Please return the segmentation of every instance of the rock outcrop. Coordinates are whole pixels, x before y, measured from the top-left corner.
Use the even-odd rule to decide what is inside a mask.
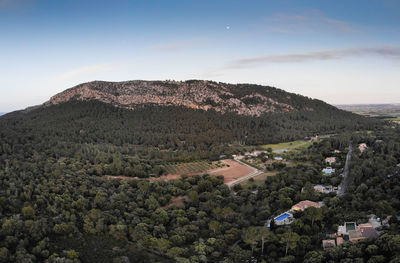
[[[254,116],[259,116],[266,112],[288,112],[299,108],[292,104],[292,96],[299,96],[275,88],[257,85],[245,84],[239,84],[235,85],[210,81],[192,80],[183,82],[175,81],[149,81],[135,80],[137,81],[113,82],[97,81],[81,84],[58,94],[53,97],[43,105],[47,106],[62,103],[71,100],[96,100],[114,105],[114,106],[133,109],[139,105],[147,104],[168,105],[183,106],[191,108],[207,110],[211,108],[219,112],[234,112],[241,115]],[[303,107],[303,109],[312,111],[312,108]]]

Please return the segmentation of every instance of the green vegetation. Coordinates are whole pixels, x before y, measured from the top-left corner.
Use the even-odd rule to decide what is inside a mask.
[[[289,151],[301,149],[304,149],[310,146],[313,142],[308,141],[298,140],[299,141],[284,142],[272,144],[267,144],[260,147],[264,150],[272,149],[272,151],[286,150]]]
[[[274,144],[263,145],[262,148],[262,149],[266,150],[268,149],[272,149],[273,151],[285,149],[295,149],[301,146],[309,147],[308,146],[312,143],[302,140],[296,140],[298,141],[285,142]]]
[[[249,162],[244,159],[243,159],[240,161],[246,164],[259,170],[264,170],[263,167],[257,165],[253,163]]]
[[[294,112],[278,114],[272,113],[257,117],[242,116],[235,114],[221,114],[211,110],[207,111],[195,110],[182,107],[163,107],[146,105],[133,110],[120,109],[97,101],[82,102],[72,101],[59,105],[34,109],[28,112],[19,112],[8,114],[0,119],[0,135],[5,144],[14,145],[14,140],[19,140],[27,154],[44,155],[58,160],[68,166],[81,167],[80,172],[100,176],[108,175],[138,177],[143,178],[160,176],[168,172],[166,167],[171,164],[201,160],[218,160],[221,154],[230,155],[240,152],[231,144],[248,145],[258,145],[292,140],[313,134],[316,129],[326,133],[334,131],[364,129],[378,127],[380,122],[337,110],[322,104],[318,115],[314,112]]]
[[[33,262],[222,262],[347,262],[400,262],[400,225],[395,219],[391,220],[378,239],[352,244],[348,243],[336,248],[322,251],[320,241],[337,230],[338,225],[346,221],[365,222],[370,213],[382,218],[400,215],[400,172],[397,165],[400,161],[400,129],[377,129],[380,123],[348,114],[329,119],[328,112],[322,112],[320,117],[299,112],[286,115],[274,115],[252,118],[172,107],[146,107],[131,111],[116,108],[97,102],[72,102],[67,104],[33,110],[28,113],[13,113],[0,119],[0,262],[28,263]],[[208,162],[193,163],[194,160],[216,160],[219,155],[236,153],[229,145],[240,141],[249,145],[274,143],[280,140],[295,140],[314,133],[316,129],[326,133],[336,132],[340,134],[325,139],[300,150],[289,153],[291,165],[281,163],[271,164],[271,172],[277,175],[254,178],[254,184],[235,186],[235,193],[223,183],[223,178],[212,176],[190,176],[169,182],[140,180],[109,180],[102,176],[108,174],[146,177],[162,175],[170,169],[183,169],[187,171],[203,168]],[[340,185],[341,175],[321,176],[321,169],[325,166],[324,159],[338,148],[336,169],[341,170],[350,141],[355,145],[364,141],[370,147],[362,154],[356,149],[353,154],[348,191],[342,197],[314,192],[312,184]],[[318,210],[310,209],[294,214],[295,221],[289,226],[265,228],[265,222],[302,200],[323,201],[326,205]],[[340,133],[347,130],[374,130],[374,133]],[[192,162],[180,168],[181,162]]]
[[[251,188],[253,189],[258,186],[265,184],[265,180],[270,176],[274,176],[279,172],[266,172],[256,176],[249,180],[240,183],[243,187],[247,188]]]
[[[181,163],[179,164],[169,165],[165,166],[165,169],[168,174],[184,174],[199,173],[204,172],[208,170],[224,166],[224,164],[220,162],[211,163],[211,162],[202,161],[198,161],[196,162]]]
[[[280,168],[276,176],[266,176],[264,183],[256,184],[239,191],[234,196],[221,178],[196,176],[169,182],[159,182],[110,180],[79,173],[80,166],[75,170],[63,162],[37,154],[27,158],[25,151],[8,151],[12,148],[2,143],[0,190],[1,209],[0,254],[3,261],[22,262],[56,262],[68,259],[77,262],[122,262],[127,258],[132,262],[192,262],[244,262],[252,257],[261,260],[277,262],[337,262],[346,259],[366,261],[379,257],[385,262],[398,259],[398,244],[400,225],[394,220],[378,239],[354,244],[347,243],[339,248],[321,251],[321,242],[325,235],[336,231],[338,225],[346,221],[365,222],[367,215],[373,213],[382,218],[399,214],[400,204],[396,196],[399,191],[400,177],[396,165],[400,157],[400,130],[390,130],[367,135],[357,134],[350,139],[355,143],[366,142],[370,147],[362,155],[355,149],[348,192],[339,199],[332,194],[324,195],[316,192],[309,187],[314,183],[338,185],[340,177],[321,177],[320,172],[324,158],[337,148],[343,152],[337,156],[341,161],[345,156],[345,148],[350,138],[342,135],[314,144],[303,152],[295,153],[293,157],[296,161],[311,162],[311,166],[300,165]],[[286,210],[301,200],[324,201],[326,205],[315,213],[309,210],[295,214],[295,222],[288,226],[265,229],[266,220]],[[161,208],[171,203],[172,197],[188,196],[182,207]],[[17,142],[13,148],[17,149],[22,146]],[[375,142],[378,138],[384,142]],[[394,175],[388,179],[387,174]]]

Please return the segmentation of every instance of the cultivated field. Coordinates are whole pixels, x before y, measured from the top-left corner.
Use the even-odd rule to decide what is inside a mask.
[[[252,173],[257,170],[257,169],[244,165],[236,161],[227,159],[222,161],[223,162],[230,167],[219,168],[208,171],[207,173],[211,175],[220,175],[224,176],[224,181],[227,185],[228,184],[238,179],[248,175]]]
[[[259,186],[265,183],[266,178],[270,176],[274,176],[279,172],[277,171],[273,171],[269,172],[266,172],[252,178],[255,180],[251,182],[248,180],[244,181],[240,183],[241,185],[246,187],[250,187],[254,185]]]
[[[214,169],[225,165],[221,161],[220,163],[216,162],[198,161],[197,162],[193,162],[185,163],[170,165],[166,166],[166,168],[167,174],[176,175],[182,175],[187,174],[187,175],[195,173],[201,173],[211,169]]]

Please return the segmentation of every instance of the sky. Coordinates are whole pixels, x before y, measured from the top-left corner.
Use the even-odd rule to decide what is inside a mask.
[[[43,103],[53,95],[81,83],[96,80],[119,81],[140,79],[145,80],[173,80],[204,79],[232,83],[253,83],[272,86],[335,104],[400,103],[400,1],[396,0],[328,0],[275,0],[242,0],[181,0],[106,1],[76,0],[0,0],[0,112],[8,112]]]

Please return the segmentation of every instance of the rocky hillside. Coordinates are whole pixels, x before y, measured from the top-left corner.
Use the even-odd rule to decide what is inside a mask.
[[[132,109],[140,105],[147,104],[166,105],[183,106],[194,109],[200,109],[207,110],[211,108],[218,112],[224,113],[229,112],[234,112],[241,115],[254,116],[259,116],[267,112],[274,112],[278,113],[302,110],[303,111],[313,111],[320,107],[323,102],[298,95],[289,93],[272,87],[248,84],[238,84],[236,85],[209,81],[193,80],[183,82],[173,81],[149,81],[135,80],[137,81],[113,82],[95,81],[79,85],[53,96],[49,101],[45,103],[46,106],[58,104],[72,100],[84,101],[89,100],[96,100],[114,105],[114,106]]]

